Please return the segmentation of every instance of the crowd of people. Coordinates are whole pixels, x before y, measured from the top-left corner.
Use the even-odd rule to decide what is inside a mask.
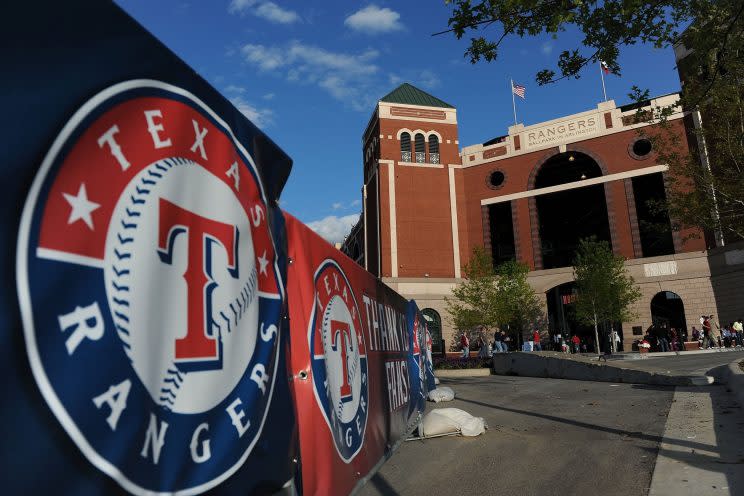
[[[524,351],[541,351],[545,350],[558,351],[569,353],[585,353],[594,351],[594,340],[574,334],[570,335],[555,334],[548,340],[544,340],[538,330],[533,330],[523,341],[518,339],[502,330],[496,330],[492,340],[487,340],[480,332],[472,346],[467,333],[461,333],[459,346],[463,358],[470,355],[471,348],[478,351],[478,357],[490,357],[494,353],[503,353],[520,349]],[[613,331],[613,337],[619,342],[618,334]]]
[[[713,315],[705,315],[700,317],[700,329],[694,325],[689,333],[687,329],[673,327],[664,322],[652,324],[646,331],[645,335],[634,343],[634,349],[656,352],[683,351],[694,349],[702,349],[744,347],[744,322],[741,318],[722,326],[715,321]],[[478,353],[478,357],[490,357],[494,353],[503,353],[520,349],[524,351],[536,351],[549,350],[567,353],[582,353],[595,352],[593,337],[583,337],[577,334],[567,334],[555,333],[547,340],[543,340],[541,334],[534,329],[523,341],[497,328],[491,341],[480,332],[473,347]],[[607,341],[601,347],[617,351],[620,347],[621,341],[618,333],[613,330],[607,337]],[[462,333],[459,344],[463,357],[469,357],[471,346],[467,333]]]
[[[649,346],[649,351],[683,351],[691,349],[702,349],[744,347],[744,323],[741,318],[721,326],[715,320],[713,315],[702,315],[700,319],[700,329],[693,325],[690,333],[685,329],[678,329],[668,326],[664,323],[651,325],[647,330],[643,339],[636,344],[644,347],[646,342]]]

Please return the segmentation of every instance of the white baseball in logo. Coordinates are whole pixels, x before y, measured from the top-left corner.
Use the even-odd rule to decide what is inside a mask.
[[[323,345],[326,358],[326,373],[330,395],[336,415],[342,423],[348,423],[353,420],[359,406],[361,386],[361,365],[359,345],[357,335],[359,330],[355,328],[353,320],[348,308],[342,297],[334,294],[329,301],[324,312],[322,324]]]
[[[214,408],[232,391],[244,374],[254,352],[258,323],[258,296],[256,261],[248,218],[230,186],[190,160],[175,158],[155,162],[134,177],[121,196],[112,215],[107,235],[105,254],[105,279],[108,302],[118,335],[135,371],[155,402],[177,413],[199,413]],[[200,356],[193,356],[185,362],[177,357],[176,342],[187,338],[187,333],[200,334],[197,338],[219,352],[200,363]],[[189,226],[164,225],[161,217],[164,201],[197,220]],[[209,232],[210,222],[238,229],[234,246],[225,246],[224,239]],[[195,291],[201,291],[202,310],[193,304]],[[202,274],[203,278],[185,278],[191,262],[191,274]],[[163,261],[164,241],[170,251],[170,259]],[[232,252],[238,273],[229,271]],[[204,254],[198,272],[194,266],[200,262],[193,257]],[[198,316],[210,319],[200,322]]]

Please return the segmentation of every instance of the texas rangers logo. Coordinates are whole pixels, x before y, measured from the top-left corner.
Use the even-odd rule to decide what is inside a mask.
[[[199,99],[184,90],[158,81],[138,80],[116,84],[93,97],[66,124],[44,160],[27,199],[18,240],[17,281],[27,347],[34,376],[53,413],[87,458],[131,493],[171,493],[198,494],[224,481],[244,463],[261,434],[272,395],[280,347],[279,322],[284,294],[267,215],[267,202],[251,155],[234,137],[229,127]]]
[[[340,457],[348,464],[356,455],[362,447],[368,414],[368,377],[367,356],[359,310],[351,286],[339,265],[330,258],[321,263],[315,274],[315,301],[310,321],[309,338],[315,396],[328,424]]]

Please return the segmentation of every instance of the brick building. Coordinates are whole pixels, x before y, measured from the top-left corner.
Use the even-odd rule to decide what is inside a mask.
[[[711,237],[701,232],[672,232],[669,219],[648,208],[648,200],[664,198],[666,165],[656,162],[651,143],[643,134],[651,124],[634,119],[638,105],[618,107],[613,101],[600,103],[596,108],[529,126],[509,126],[508,133],[485,143],[460,147],[456,108],[407,83],[379,100],[362,138],[364,162],[363,215],[342,249],[399,293],[416,300],[435,329],[439,328],[448,348],[452,343],[453,329],[446,314],[444,298],[462,277],[461,271],[474,247],[483,246],[496,263],[515,258],[530,266],[529,282],[544,303],[551,331],[580,332],[569,311],[575,291],[571,263],[578,239],[592,235],[609,242],[614,252],[627,258],[626,264],[644,295],[636,306],[637,319],[620,325],[625,349],[654,321],[668,321],[672,326],[691,328],[702,314],[719,314],[722,322],[733,320],[744,308],[743,298],[735,288],[744,286],[744,248],[712,249]],[[669,119],[684,146],[689,146],[687,128],[693,121],[681,111]],[[647,101],[645,106],[664,106],[677,101],[676,93]],[[683,243],[689,233],[698,236]]]

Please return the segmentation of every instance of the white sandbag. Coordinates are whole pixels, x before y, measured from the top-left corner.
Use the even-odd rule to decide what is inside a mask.
[[[455,395],[453,390],[451,388],[444,386],[438,387],[428,393],[428,397],[429,401],[437,402],[448,401],[452,401]]]
[[[436,377],[434,379],[435,385],[439,385],[440,384],[440,380]]]
[[[419,432],[419,437],[428,437],[444,435],[454,433],[459,433],[464,436],[472,437],[477,436],[485,432],[487,425],[484,419],[479,417],[474,417],[468,413],[460,409],[454,408],[443,408],[433,410],[425,415],[420,425]]]

